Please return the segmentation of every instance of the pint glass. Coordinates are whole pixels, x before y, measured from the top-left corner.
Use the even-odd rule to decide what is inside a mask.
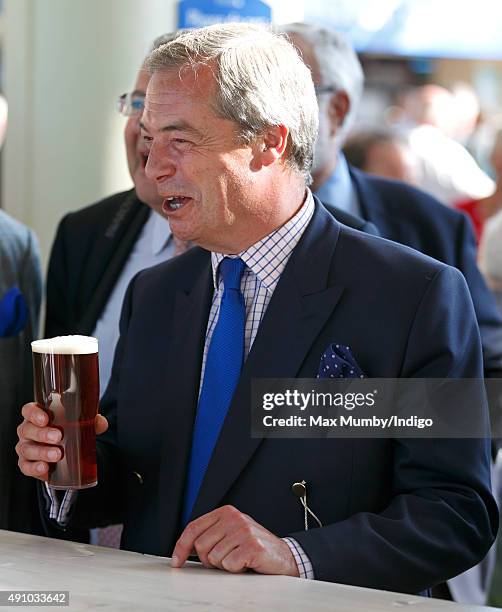
[[[97,485],[96,441],[94,423],[98,408],[99,394],[98,342],[94,337],[76,336],[64,336],[32,342],[35,400],[49,415],[49,426],[61,430],[62,438],[59,447],[62,452],[62,459],[54,463],[49,463],[48,483],[56,489],[83,489]]]

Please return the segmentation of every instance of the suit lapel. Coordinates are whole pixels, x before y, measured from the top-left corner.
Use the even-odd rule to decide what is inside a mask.
[[[137,199],[134,189],[128,193],[116,212],[110,224],[103,229],[103,233],[97,238],[82,276],[82,315],[77,325],[79,333],[88,334],[92,332],[99,317],[122,270],[139,233],[149,216],[150,208]]]
[[[193,510],[192,516],[199,516],[217,507],[261,443],[261,439],[253,439],[250,434],[251,404],[251,379],[256,378],[293,378],[297,376],[313,343],[334,309],[343,291],[343,287],[334,285],[330,278],[331,264],[339,232],[339,226],[317,200],[313,218],[293,253],[280,279],[261,324],[254,344],[247,360]]]
[[[209,255],[201,250],[202,257],[207,261],[195,282],[191,278],[187,278],[187,285],[192,281],[192,287],[177,292],[169,337],[170,343],[164,387],[158,395],[165,399],[170,409],[164,421],[163,444],[161,450],[159,505],[159,535],[163,539],[162,549],[168,551],[172,549],[177,531],[183,499],[185,479],[191,445],[192,431],[197,403],[205,335],[213,290],[213,283]]]

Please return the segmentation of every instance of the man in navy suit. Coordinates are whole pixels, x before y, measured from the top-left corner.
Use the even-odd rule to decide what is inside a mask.
[[[363,90],[364,75],[356,54],[348,42],[335,31],[319,26],[302,23],[283,25],[280,30],[287,34],[311,70],[319,104],[319,134],[316,144],[312,174],[312,189],[324,204],[330,204],[359,216],[375,224],[381,236],[408,246],[459,269],[466,279],[472,298],[481,334],[485,377],[502,377],[502,321],[494,299],[479,271],[476,262],[476,241],[469,221],[466,216],[441,204],[429,194],[405,184],[372,176],[350,167],[341,152],[345,137],[353,125]]]
[[[490,493],[489,449],[487,440],[347,439],[255,439],[250,436],[251,378],[316,377],[325,348],[339,341],[350,348],[364,374],[374,377],[481,377],[482,361],[478,330],[465,281],[457,270],[403,247],[340,225],[307,188],[317,127],[318,112],[311,75],[288,41],[251,25],[225,24],[187,32],[151,54],[147,63],[151,73],[141,125],[149,150],[146,174],[156,182],[174,235],[200,245],[174,260],[137,274],[127,291],[121,319],[121,335],[110,381],[96,426],[98,438],[99,484],[95,488],[58,497],[46,486],[47,513],[62,525],[93,526],[124,522],[122,548],[172,557],[172,565],[180,568],[194,550],[204,565],[236,573],[246,569],[413,593],[422,591],[475,564],[490,548],[497,526],[497,511]],[[26,404],[17,447],[22,473],[47,481],[48,461],[60,460],[60,433],[48,425],[47,415],[34,404]],[[325,526],[304,531],[303,508],[290,485],[305,479],[309,488],[309,504]],[[207,463],[197,461],[220,420]],[[210,396],[215,398],[204,428],[199,427]],[[242,357],[225,362],[229,354]]]

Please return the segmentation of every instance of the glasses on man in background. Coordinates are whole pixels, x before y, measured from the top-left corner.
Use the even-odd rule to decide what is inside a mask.
[[[127,117],[140,114],[142,113],[144,106],[145,94],[140,92],[136,92],[129,93],[125,93],[120,96],[117,101],[117,108],[118,112]]]

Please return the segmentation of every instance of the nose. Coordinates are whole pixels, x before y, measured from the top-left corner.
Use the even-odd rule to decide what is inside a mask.
[[[168,148],[163,147],[153,142],[149,151],[147,162],[145,168],[145,173],[148,179],[155,181],[160,183],[173,176],[176,172],[176,167],[169,153]]]

